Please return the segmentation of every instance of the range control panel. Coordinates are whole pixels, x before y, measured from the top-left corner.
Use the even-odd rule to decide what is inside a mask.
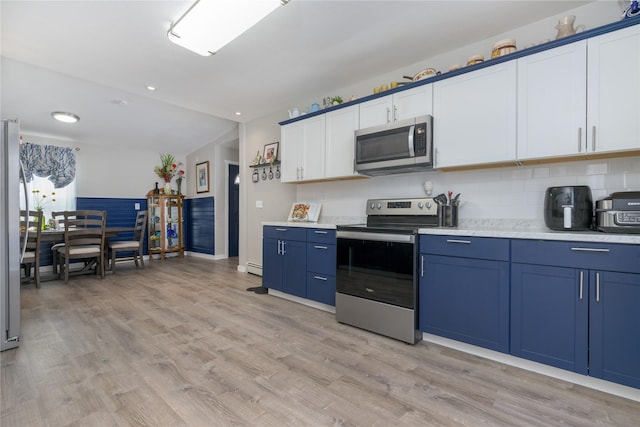
[[[369,199],[367,202],[366,215],[373,215],[426,215],[437,216],[438,212],[438,208],[436,202],[431,198],[418,198],[416,199]]]

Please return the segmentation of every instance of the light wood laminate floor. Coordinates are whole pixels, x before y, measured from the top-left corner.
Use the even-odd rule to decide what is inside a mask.
[[[31,284],[22,286],[22,343],[19,348],[1,353],[1,427],[56,426],[305,426],[309,425],[382,426],[414,425],[429,426],[556,426],[640,426],[640,403],[618,397],[425,342],[413,346],[338,323],[332,314],[279,298],[245,291],[246,287],[259,286],[261,278],[236,271],[237,259],[212,261],[189,258],[149,262],[144,270],[123,263],[103,280],[92,276],[72,277],[66,285],[60,281],[45,282],[39,290]]]

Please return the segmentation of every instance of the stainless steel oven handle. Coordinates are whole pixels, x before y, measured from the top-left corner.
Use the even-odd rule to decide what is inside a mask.
[[[392,242],[405,243],[415,243],[415,236],[411,234],[394,234],[390,233],[368,232],[346,231],[337,231],[337,239],[343,238],[346,239],[350,239],[374,241]]]

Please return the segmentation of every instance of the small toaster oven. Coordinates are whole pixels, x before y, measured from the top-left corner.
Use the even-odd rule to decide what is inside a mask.
[[[640,233],[640,191],[635,191],[631,192],[620,192],[612,193],[609,197],[596,201],[596,226],[599,231],[619,233]]]

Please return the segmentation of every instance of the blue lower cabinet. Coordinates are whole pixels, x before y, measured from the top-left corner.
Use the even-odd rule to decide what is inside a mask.
[[[335,276],[331,276],[312,272],[307,272],[307,298],[311,300],[333,306],[335,306],[336,280]]]
[[[265,226],[263,230],[263,286],[297,296],[330,305],[335,305],[336,245],[335,230],[328,229],[312,229],[301,227],[287,227]]]
[[[419,324],[420,330],[486,348],[503,352],[509,352],[509,262],[423,254],[421,259],[422,271],[419,290]]]
[[[640,274],[621,273],[602,271],[591,271],[589,279],[590,283],[589,354],[589,372],[592,376],[640,389],[640,341],[638,337],[640,333]]]
[[[588,271],[559,267],[521,264],[513,264],[511,286],[511,354],[534,361],[584,374],[588,374],[588,312],[589,308],[588,281]]]

